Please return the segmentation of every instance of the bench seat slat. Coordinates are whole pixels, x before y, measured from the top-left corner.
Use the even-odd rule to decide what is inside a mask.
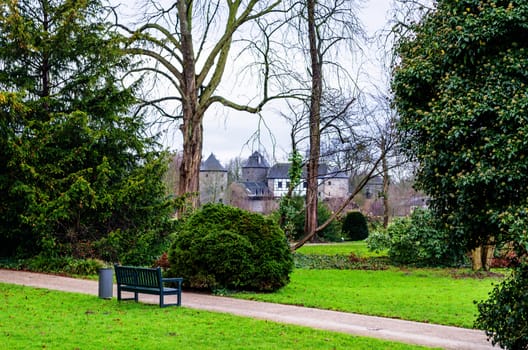
[[[159,295],[160,293],[160,289],[158,288],[154,288],[144,287],[132,286],[124,285],[122,286],[121,287],[121,291],[136,292],[140,293],[153,294]],[[168,295],[173,295],[178,293],[180,289],[165,287],[163,289],[163,294]]]

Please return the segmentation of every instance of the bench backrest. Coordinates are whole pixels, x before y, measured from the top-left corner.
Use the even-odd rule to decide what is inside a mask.
[[[115,265],[115,270],[117,283],[142,287],[155,288],[162,288],[162,276],[160,268],[147,268]]]

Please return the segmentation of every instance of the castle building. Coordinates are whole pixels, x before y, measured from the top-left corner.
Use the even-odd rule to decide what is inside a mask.
[[[242,182],[233,186],[240,186],[244,189],[237,192],[246,194],[245,200],[238,198],[233,205],[244,207],[249,210],[266,213],[277,208],[278,203],[277,199],[287,194],[290,184],[289,171],[291,163],[279,163],[270,167],[262,155],[258,152],[254,152],[248,159],[242,168]],[[345,172],[335,171],[329,171],[327,164],[321,164],[319,168],[318,180],[319,188],[319,198],[322,200],[340,198],[346,198],[349,193],[349,177]],[[299,196],[305,196],[307,185],[306,178],[307,178],[306,169],[303,169],[302,178],[301,182],[295,188],[293,194]]]
[[[241,171],[241,181],[230,185],[228,192],[228,172],[212,154],[201,164],[200,173],[200,203],[204,204],[212,202],[226,203],[255,212],[268,213],[278,208],[278,199],[287,194],[290,185],[289,172],[291,163],[280,163],[270,166],[264,157],[258,152],[254,152],[243,165]],[[349,177],[345,172],[329,170],[326,164],[321,164],[319,168],[318,181],[318,192],[320,200],[332,200],[346,198],[349,194]],[[303,169],[302,180],[295,188],[293,194],[297,196],[306,195],[307,179],[306,169]]]

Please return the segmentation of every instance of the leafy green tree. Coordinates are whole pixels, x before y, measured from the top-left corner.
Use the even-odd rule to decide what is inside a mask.
[[[170,203],[163,199],[164,189],[160,179],[166,168],[164,157],[156,151],[157,145],[153,139],[145,137],[146,126],[140,116],[127,116],[126,112],[134,102],[133,88],[122,88],[118,73],[129,65],[119,51],[120,37],[113,33],[105,19],[108,14],[100,1],[19,0],[2,2],[0,7],[0,142],[2,149],[0,157],[0,236],[2,240],[2,254],[32,255],[42,253],[49,255],[100,256],[102,251],[115,261],[125,252],[140,244],[142,229],[157,232],[157,242],[161,241],[169,221]],[[119,232],[128,238],[128,245],[117,244],[121,253],[113,255],[104,240]],[[95,251],[99,240],[100,252]]]
[[[470,249],[493,242],[510,241],[513,237],[502,222],[504,216],[526,206],[528,195],[528,160],[526,156],[528,125],[528,41],[528,2],[521,0],[470,0],[452,1],[442,0],[437,2],[437,8],[425,16],[421,22],[413,25],[411,33],[400,41],[396,51],[401,60],[395,69],[393,83],[396,106],[401,117],[399,127],[404,137],[403,147],[420,165],[417,177],[417,186],[432,197],[431,206],[447,225],[454,239],[463,243]]]
[[[475,326],[481,329],[485,329],[488,337],[492,339],[493,346],[497,344],[502,348],[515,350],[528,348],[528,291],[526,287],[528,280],[528,266],[524,265],[514,269],[512,275],[499,285],[495,286],[491,292],[489,299],[478,304],[479,314],[475,322]]]
[[[456,1],[442,0],[437,2],[437,8],[412,28],[411,34],[402,40],[396,50],[402,61],[396,68],[393,83],[396,105],[401,117],[400,129],[404,137],[403,147],[421,164],[417,178],[419,187],[432,197],[431,206],[447,225],[452,240],[460,242],[469,248],[493,242],[512,242],[521,262],[526,259],[528,235],[526,229],[528,222],[526,212],[528,205],[528,159],[525,154],[528,147],[528,86],[528,3],[524,0],[462,0]],[[510,349],[520,349],[526,345],[526,297],[518,286],[526,282],[524,267],[511,280],[504,283],[490,295],[490,300],[480,305],[479,324],[488,327],[493,340]],[[494,322],[497,317],[504,319],[504,323]]]

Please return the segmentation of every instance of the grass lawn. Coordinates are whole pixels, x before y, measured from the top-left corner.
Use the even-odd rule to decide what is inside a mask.
[[[174,307],[161,309],[156,305],[129,303],[118,304],[115,300],[109,301],[85,295],[58,292],[0,283],[0,294],[4,297],[0,307],[0,332],[3,348],[10,349],[44,348],[63,349],[166,349],[176,347],[198,349],[347,349],[414,349],[418,347],[276,323],[230,315]],[[473,301],[485,299],[493,284],[501,281],[500,277],[479,275],[463,269],[427,269],[391,267],[385,270],[322,269],[297,268],[291,275],[291,284],[274,293],[239,293],[231,295],[240,298],[296,305],[472,328],[477,310]],[[364,242],[347,242],[334,244],[308,245],[298,251],[307,256],[318,255],[325,260],[327,256],[347,257],[351,253],[366,259],[385,255],[369,253]]]
[[[316,269],[295,269],[291,277],[291,283],[277,292],[271,294],[251,293],[237,293],[233,297],[271,302],[297,305],[371,315],[472,328],[477,312],[477,308],[474,302],[486,299],[493,286],[501,281],[501,277],[487,277],[462,269],[427,269],[391,267],[387,270],[374,271],[362,270]],[[369,252],[364,242],[346,242],[342,243],[306,245],[297,251],[306,255],[341,255],[348,256],[351,252],[360,257],[374,257],[381,256]]]
[[[93,296],[52,291],[0,283],[0,294],[2,298],[0,305],[0,332],[4,349],[166,349],[180,348],[185,349],[425,349],[420,347],[324,331],[229,315],[175,307],[161,309],[156,305],[129,303],[118,304],[116,300],[103,300]]]
[[[445,270],[423,269],[400,270],[394,269],[379,271],[349,270],[318,270],[296,269],[291,276],[291,283],[277,292],[268,294],[254,293],[238,293],[233,296],[240,298],[296,305],[395,318],[472,328],[477,309],[472,301],[486,299],[493,282],[499,283],[499,278],[454,278]]]
[[[336,243],[312,244],[306,244],[296,251],[299,253],[309,255],[344,255],[348,256],[352,253],[359,257],[370,257],[387,256],[386,252],[382,253],[377,253],[369,251],[364,241],[357,241],[353,242],[347,241],[348,242]]]

